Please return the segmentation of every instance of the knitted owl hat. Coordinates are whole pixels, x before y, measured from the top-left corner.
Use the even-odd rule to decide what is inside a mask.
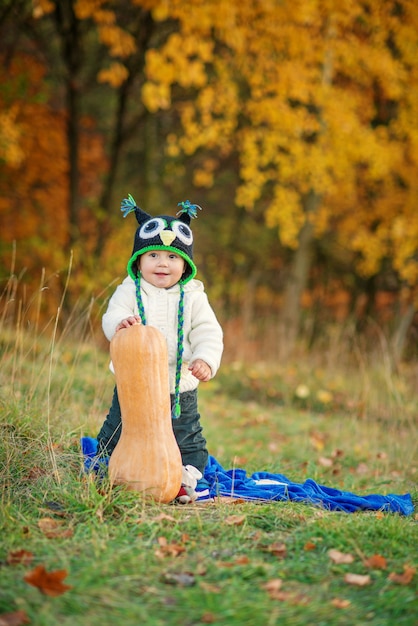
[[[177,205],[182,207],[175,217],[165,216],[152,217],[136,205],[135,201],[129,193],[127,198],[121,202],[121,210],[124,217],[134,211],[139,225],[135,235],[132,253],[127,266],[128,273],[134,281],[136,286],[136,296],[138,308],[142,323],[146,324],[145,312],[141,294],[140,281],[140,273],[137,268],[136,262],[139,256],[149,251],[158,250],[167,250],[179,255],[186,261],[185,269],[179,282],[180,292],[178,311],[177,346],[174,407],[172,413],[173,419],[180,416],[180,384],[183,350],[184,330],[184,284],[193,279],[197,271],[193,259],[193,234],[190,228],[190,220],[197,217],[197,209],[202,209],[198,205],[192,204],[187,200]]]
[[[185,270],[179,283],[184,284],[194,278],[197,270],[193,260],[193,235],[190,225],[191,219],[197,217],[197,209],[202,209],[198,205],[192,204],[188,200],[178,204],[181,208],[175,217],[165,215],[153,217],[137,206],[133,197],[129,194],[127,198],[122,201],[121,207],[124,217],[134,211],[139,226],[135,234],[133,250],[127,266],[128,274],[135,280],[137,275],[136,264],[138,257],[146,252],[154,250],[165,250],[173,252],[181,256],[186,262]]]

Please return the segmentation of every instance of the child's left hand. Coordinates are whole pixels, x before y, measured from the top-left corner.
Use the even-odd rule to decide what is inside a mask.
[[[206,382],[210,380],[212,376],[212,372],[211,369],[207,363],[200,359],[197,359],[189,365],[189,369],[194,376],[199,380],[203,382]]]

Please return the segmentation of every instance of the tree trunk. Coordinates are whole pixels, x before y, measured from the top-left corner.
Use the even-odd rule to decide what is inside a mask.
[[[79,238],[79,152],[79,120],[80,116],[78,76],[81,63],[82,46],[80,40],[79,23],[74,11],[73,2],[69,0],[62,0],[55,3],[56,8],[55,13],[56,26],[60,37],[62,58],[65,69],[65,84],[67,115],[67,126],[66,130],[68,151],[68,201],[69,223],[69,235],[68,246],[70,251]]]
[[[130,81],[125,83],[121,87],[118,94],[118,99],[114,122],[113,133],[110,146],[109,165],[109,169],[105,179],[100,201],[100,206],[103,211],[103,217],[99,218],[97,226],[97,237],[94,250],[94,256],[99,259],[103,250],[107,238],[111,230],[112,196],[120,160],[123,144],[123,128],[126,112],[129,88]]]
[[[242,340],[239,345],[237,351],[237,356],[238,360],[244,359],[249,354],[253,353],[254,330],[255,314],[255,301],[256,289],[262,275],[262,271],[259,269],[250,271],[245,284],[245,288],[241,305],[242,333]]]
[[[392,342],[393,362],[394,367],[397,368],[403,356],[405,348],[407,335],[413,321],[416,311],[415,305],[411,302],[404,313],[400,315],[399,323],[392,337],[391,344]]]
[[[160,128],[160,117],[157,115],[149,115],[145,125],[144,136],[145,145],[143,169],[144,170],[145,184],[144,204],[148,207],[150,214],[156,214],[169,213],[174,210],[175,212],[177,207],[173,207],[168,210],[166,208],[167,199],[163,184],[164,152],[164,139],[161,135]]]
[[[279,326],[279,354],[282,356],[289,356],[294,349],[300,328],[301,312],[301,297],[308,283],[309,276],[312,260],[312,253],[314,238],[314,230],[313,225],[309,218],[309,214],[315,211],[320,201],[320,197],[312,191],[304,200],[305,213],[307,217],[305,222],[299,234],[299,244],[293,256],[289,271],[284,294],[284,301],[280,325]]]
[[[300,302],[302,294],[307,285],[312,259],[312,252],[314,237],[314,230],[310,215],[315,213],[321,201],[321,197],[312,189],[302,200],[305,214],[305,222],[299,234],[299,245],[293,257],[285,290],[282,323],[280,329],[280,340],[279,353],[288,355],[294,350],[295,344],[300,328],[301,311]],[[322,67],[322,85],[327,86],[332,85],[334,58],[333,43],[335,36],[335,28],[333,14],[327,16],[324,55]],[[322,135],[327,134],[327,129],[319,109],[318,116]]]
[[[111,136],[109,151],[109,170],[106,177],[100,200],[100,206],[103,211],[103,217],[98,224],[97,239],[94,252],[95,256],[99,259],[111,229],[111,221],[109,217],[114,213],[113,198],[113,193],[120,167],[125,145],[132,137],[134,133],[138,134],[138,128],[142,128],[144,120],[151,116],[141,102],[137,102],[137,114],[129,117],[129,104],[134,88],[138,90],[138,75],[143,75],[146,53],[154,32],[154,22],[149,11],[144,10],[139,12],[137,22],[132,29],[137,45],[137,53],[125,62],[129,72],[128,78],[119,88]],[[144,145],[146,140],[143,134],[141,138]],[[138,200],[142,202],[142,198]]]
[[[68,174],[69,178],[69,248],[72,249],[74,245],[79,239],[79,218],[78,214],[79,210],[79,118],[78,95],[76,90],[69,80],[67,87],[67,136],[69,163],[69,170]]]

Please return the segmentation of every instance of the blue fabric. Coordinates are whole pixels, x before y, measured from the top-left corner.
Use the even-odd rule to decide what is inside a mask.
[[[389,494],[385,496],[375,494],[362,496],[320,485],[310,478],[303,483],[294,483],[282,474],[276,474],[260,471],[248,476],[244,469],[238,469],[225,470],[214,457],[210,456],[205,470],[204,477],[209,484],[211,497],[222,496],[235,497],[250,501],[284,501],[288,500],[312,504],[326,509],[350,513],[361,510],[379,510],[409,515],[413,513],[414,508],[410,494],[399,495]],[[81,442],[85,465],[85,469],[97,471],[100,467],[96,456],[97,452],[97,440],[89,437],[82,437]],[[100,462],[107,464],[107,459]]]
[[[89,437],[81,437],[81,446],[84,457],[84,467],[86,471],[95,471],[99,470],[102,465],[108,465],[108,457],[99,460],[97,456],[98,444],[97,439]]]

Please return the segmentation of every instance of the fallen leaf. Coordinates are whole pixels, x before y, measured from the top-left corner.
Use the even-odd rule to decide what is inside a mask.
[[[317,450],[317,451],[321,451],[324,447],[326,438],[325,434],[321,433],[317,431],[312,431],[309,435],[310,442],[313,448]]]
[[[235,563],[238,565],[244,565],[249,563],[250,561],[250,560],[247,555],[243,555],[236,558]]]
[[[393,470],[395,471],[390,472],[390,475],[395,478],[398,478],[402,476],[402,473],[399,471]]]
[[[28,566],[32,562],[33,558],[33,553],[30,552],[23,549],[15,551],[11,551],[7,556],[6,561],[8,565],[13,565],[22,564]]]
[[[232,515],[230,516],[229,516],[224,520],[227,525],[236,525],[238,526],[243,524],[247,516],[243,515]]]
[[[305,551],[311,551],[315,549],[316,549],[316,544],[312,542],[309,541],[305,543],[304,548]]]
[[[0,626],[20,626],[24,624],[30,624],[30,620],[27,615],[25,611],[21,610],[19,611],[0,614]]]
[[[254,532],[253,532],[250,537],[251,541],[252,541],[255,543],[259,542],[263,536],[263,535],[262,531],[258,530]]]
[[[246,501],[242,498],[233,496],[219,496],[216,498],[216,502],[220,502],[230,504],[241,504],[245,502]]]
[[[235,456],[233,460],[233,467],[245,467],[247,464],[247,457],[243,456],[244,457]]]
[[[332,467],[333,463],[333,460],[322,456],[318,458],[318,464],[322,466],[323,467]]]
[[[364,564],[365,566],[370,568],[371,569],[386,569],[387,565],[387,561],[386,560],[383,556],[376,554],[365,560],[364,559]]]
[[[32,480],[34,481],[41,477],[45,476],[47,472],[46,471],[46,470],[38,466],[33,466],[29,471],[28,476],[26,476],[26,480]]]
[[[207,624],[213,623],[217,621],[217,619],[215,615],[213,613],[209,612],[205,612],[201,617],[199,621],[202,623]]]
[[[337,550],[333,549],[332,549],[328,551],[328,555],[329,557],[334,563],[339,564],[347,564],[352,563],[354,560],[354,556],[348,553],[343,553]]]
[[[283,602],[289,602],[294,605],[305,605],[309,603],[309,598],[295,591],[290,591],[282,590],[282,579],[274,579],[262,586],[267,590],[270,599],[277,600]]]
[[[389,580],[398,584],[404,585],[408,585],[413,579],[416,572],[416,569],[408,565],[404,565],[402,570],[404,570],[402,574],[397,574],[393,572],[389,574]]]
[[[218,561],[218,567],[222,567],[229,568],[234,567],[238,565],[247,565],[250,561],[249,557],[245,555],[242,555],[237,557],[232,561]]]
[[[67,576],[68,574],[66,570],[58,570],[47,572],[43,565],[38,565],[36,568],[24,576],[24,580],[29,584],[38,588],[43,594],[53,597],[61,595],[73,587],[67,585],[62,582]]]
[[[347,573],[344,577],[344,581],[348,584],[349,584],[362,587],[365,586],[369,585],[371,582],[371,577],[368,575],[362,575],[351,573]]]
[[[262,588],[266,590],[269,594],[273,593],[273,594],[280,590],[282,587],[283,582],[282,579],[272,579],[266,583],[262,585]]]
[[[232,561],[218,561],[217,563],[217,567],[220,568],[231,568],[235,566],[235,563]]]
[[[285,558],[287,553],[287,549],[285,543],[275,542],[264,548],[264,551],[271,553],[275,556],[279,558]]]
[[[45,536],[50,539],[61,538],[67,538],[73,536],[73,530],[69,528],[65,528],[62,521],[50,518],[43,518],[38,521],[38,526]]]
[[[349,600],[338,598],[334,598],[331,602],[332,605],[337,608],[344,609],[349,607],[351,603]]]
[[[169,543],[165,537],[162,536],[158,538],[159,549],[155,551],[155,555],[159,558],[164,558],[169,556],[176,557],[183,553],[186,549],[184,545],[174,542]]]

